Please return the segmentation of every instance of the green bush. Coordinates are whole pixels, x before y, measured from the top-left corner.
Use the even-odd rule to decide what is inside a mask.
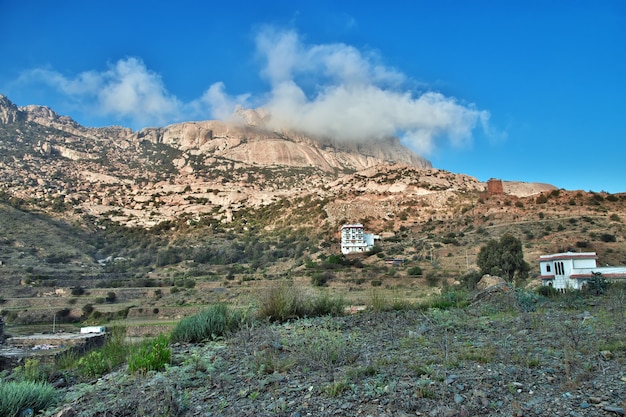
[[[111,362],[107,361],[102,350],[94,350],[79,359],[78,364],[79,373],[83,376],[88,377],[99,377],[112,370]]]
[[[420,309],[425,310],[429,308],[434,308],[444,310],[454,308],[461,308],[466,307],[469,303],[467,299],[467,293],[461,290],[454,290],[445,292],[421,303],[418,307]]]
[[[331,315],[335,316],[343,314],[345,307],[345,300],[340,296],[333,297],[326,293],[324,293],[315,297],[307,303],[307,316],[320,316]]]
[[[42,365],[38,359],[32,358],[27,358],[24,364],[15,368],[12,373],[12,378],[17,381],[42,382],[47,382],[50,369],[46,366]]]
[[[538,294],[544,297],[550,298],[554,298],[558,296],[560,294],[558,290],[551,286],[541,285],[543,286],[538,287],[536,291],[537,293]]]
[[[287,282],[282,282],[279,284],[271,287],[263,294],[259,300],[259,309],[258,314],[260,318],[267,319],[274,321],[285,321],[292,318],[300,317],[304,315],[303,301],[300,295],[292,284]]]
[[[84,294],[85,292],[85,290],[80,286],[76,286],[71,289],[71,294],[74,296],[79,296]]]
[[[285,281],[269,289],[259,300],[258,318],[282,322],[291,319],[329,315],[338,315],[343,314],[345,303],[342,297],[332,297],[325,293],[305,297],[301,293],[292,283]]]
[[[216,304],[197,314],[183,319],[178,324],[174,329],[171,335],[171,342],[196,343],[217,338],[237,329],[245,319],[245,313],[223,304]]]
[[[34,414],[53,405],[58,400],[58,395],[55,389],[51,385],[41,382],[24,381],[20,382],[6,382],[0,381],[0,416],[13,417],[19,417],[26,409],[32,409]]]
[[[418,266],[414,266],[410,268],[409,268],[407,272],[409,276],[417,276],[422,275],[422,269]]]
[[[343,255],[333,254],[327,257],[324,263],[340,265],[343,261]]]
[[[518,309],[521,311],[527,312],[536,311],[538,301],[538,297],[535,293],[525,290],[517,288],[516,291],[516,298]]]
[[[311,281],[312,285],[319,287],[325,287],[328,282],[329,281],[335,278],[335,276],[332,272],[328,271],[326,271],[322,273],[316,273],[311,277]]]
[[[368,303],[369,308],[375,311],[386,311],[390,310],[389,301],[385,295],[380,291],[375,290],[371,290],[369,294]]]
[[[472,270],[461,276],[459,279],[464,285],[467,290],[475,290],[478,283],[481,279],[483,275],[482,273],[478,271]]]
[[[593,277],[588,280],[584,288],[590,293],[596,295],[604,294],[609,286],[609,282],[603,277],[601,273],[597,272],[592,272]]]
[[[77,368],[78,372],[81,376],[90,378],[103,376],[106,373],[110,372],[118,366],[125,362],[128,352],[128,347],[125,342],[126,328],[122,327],[115,327],[107,337],[107,340],[104,346],[88,353],[77,361]]]
[[[430,271],[426,276],[426,281],[428,286],[430,287],[434,287],[438,285],[440,281],[440,279],[434,271]]]
[[[608,243],[612,242],[616,242],[616,238],[615,235],[604,233],[605,234],[601,234],[600,239],[603,242]]]
[[[168,340],[166,336],[161,335],[155,339],[145,341],[138,345],[131,348],[128,358],[128,365],[130,373],[146,373],[150,371],[161,371],[167,363],[170,362],[172,352],[168,345]]]

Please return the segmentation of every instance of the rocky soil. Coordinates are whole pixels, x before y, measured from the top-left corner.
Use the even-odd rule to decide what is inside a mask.
[[[278,324],[256,323],[225,339],[200,345],[175,345],[172,365],[162,372],[132,377],[125,368],[95,381],[66,388],[64,404],[47,414],[62,416],[133,416],[142,415],[219,416],[459,416],[623,416],[626,399],[626,326],[624,322],[624,292],[608,296],[588,299],[568,295],[549,302],[513,292],[492,294],[462,309],[440,309],[420,310],[405,308],[389,311],[368,311],[336,318],[325,317]]]

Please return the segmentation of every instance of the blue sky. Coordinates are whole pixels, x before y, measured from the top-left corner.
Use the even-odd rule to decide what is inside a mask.
[[[87,126],[121,125],[137,129],[183,121],[230,117],[235,106],[247,108],[265,107],[271,111],[273,128],[294,127],[344,140],[373,140],[393,133],[440,169],[471,175],[485,182],[489,178],[547,183],[570,190],[626,192],[626,4],[623,0],[555,1],[318,1],[233,2],[106,0],[56,2],[0,0],[0,92],[19,105],[42,104]]]

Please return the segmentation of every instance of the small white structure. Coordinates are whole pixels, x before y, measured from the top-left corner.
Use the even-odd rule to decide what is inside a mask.
[[[594,273],[601,273],[602,277],[610,281],[618,279],[626,279],[626,266],[620,267],[596,267],[597,256],[595,252],[584,252],[578,253],[568,252],[546,255],[541,255],[539,260],[540,268],[540,278],[544,286],[551,286],[563,292],[569,289],[582,289],[586,282],[594,276]]]
[[[106,327],[102,326],[91,326],[87,327],[81,327],[80,332],[82,334],[101,334],[106,333]]]
[[[364,233],[364,229],[363,225],[359,223],[353,224],[346,224],[342,226],[341,233],[341,248],[342,254],[363,253],[371,250],[375,244],[375,240],[379,239],[379,235]]]

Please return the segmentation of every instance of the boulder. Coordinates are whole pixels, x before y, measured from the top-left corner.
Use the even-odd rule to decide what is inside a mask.
[[[497,286],[507,285],[507,281],[502,278],[497,276],[492,276],[488,274],[485,274],[477,284],[476,288],[479,290],[483,290],[493,286],[499,285]]]

